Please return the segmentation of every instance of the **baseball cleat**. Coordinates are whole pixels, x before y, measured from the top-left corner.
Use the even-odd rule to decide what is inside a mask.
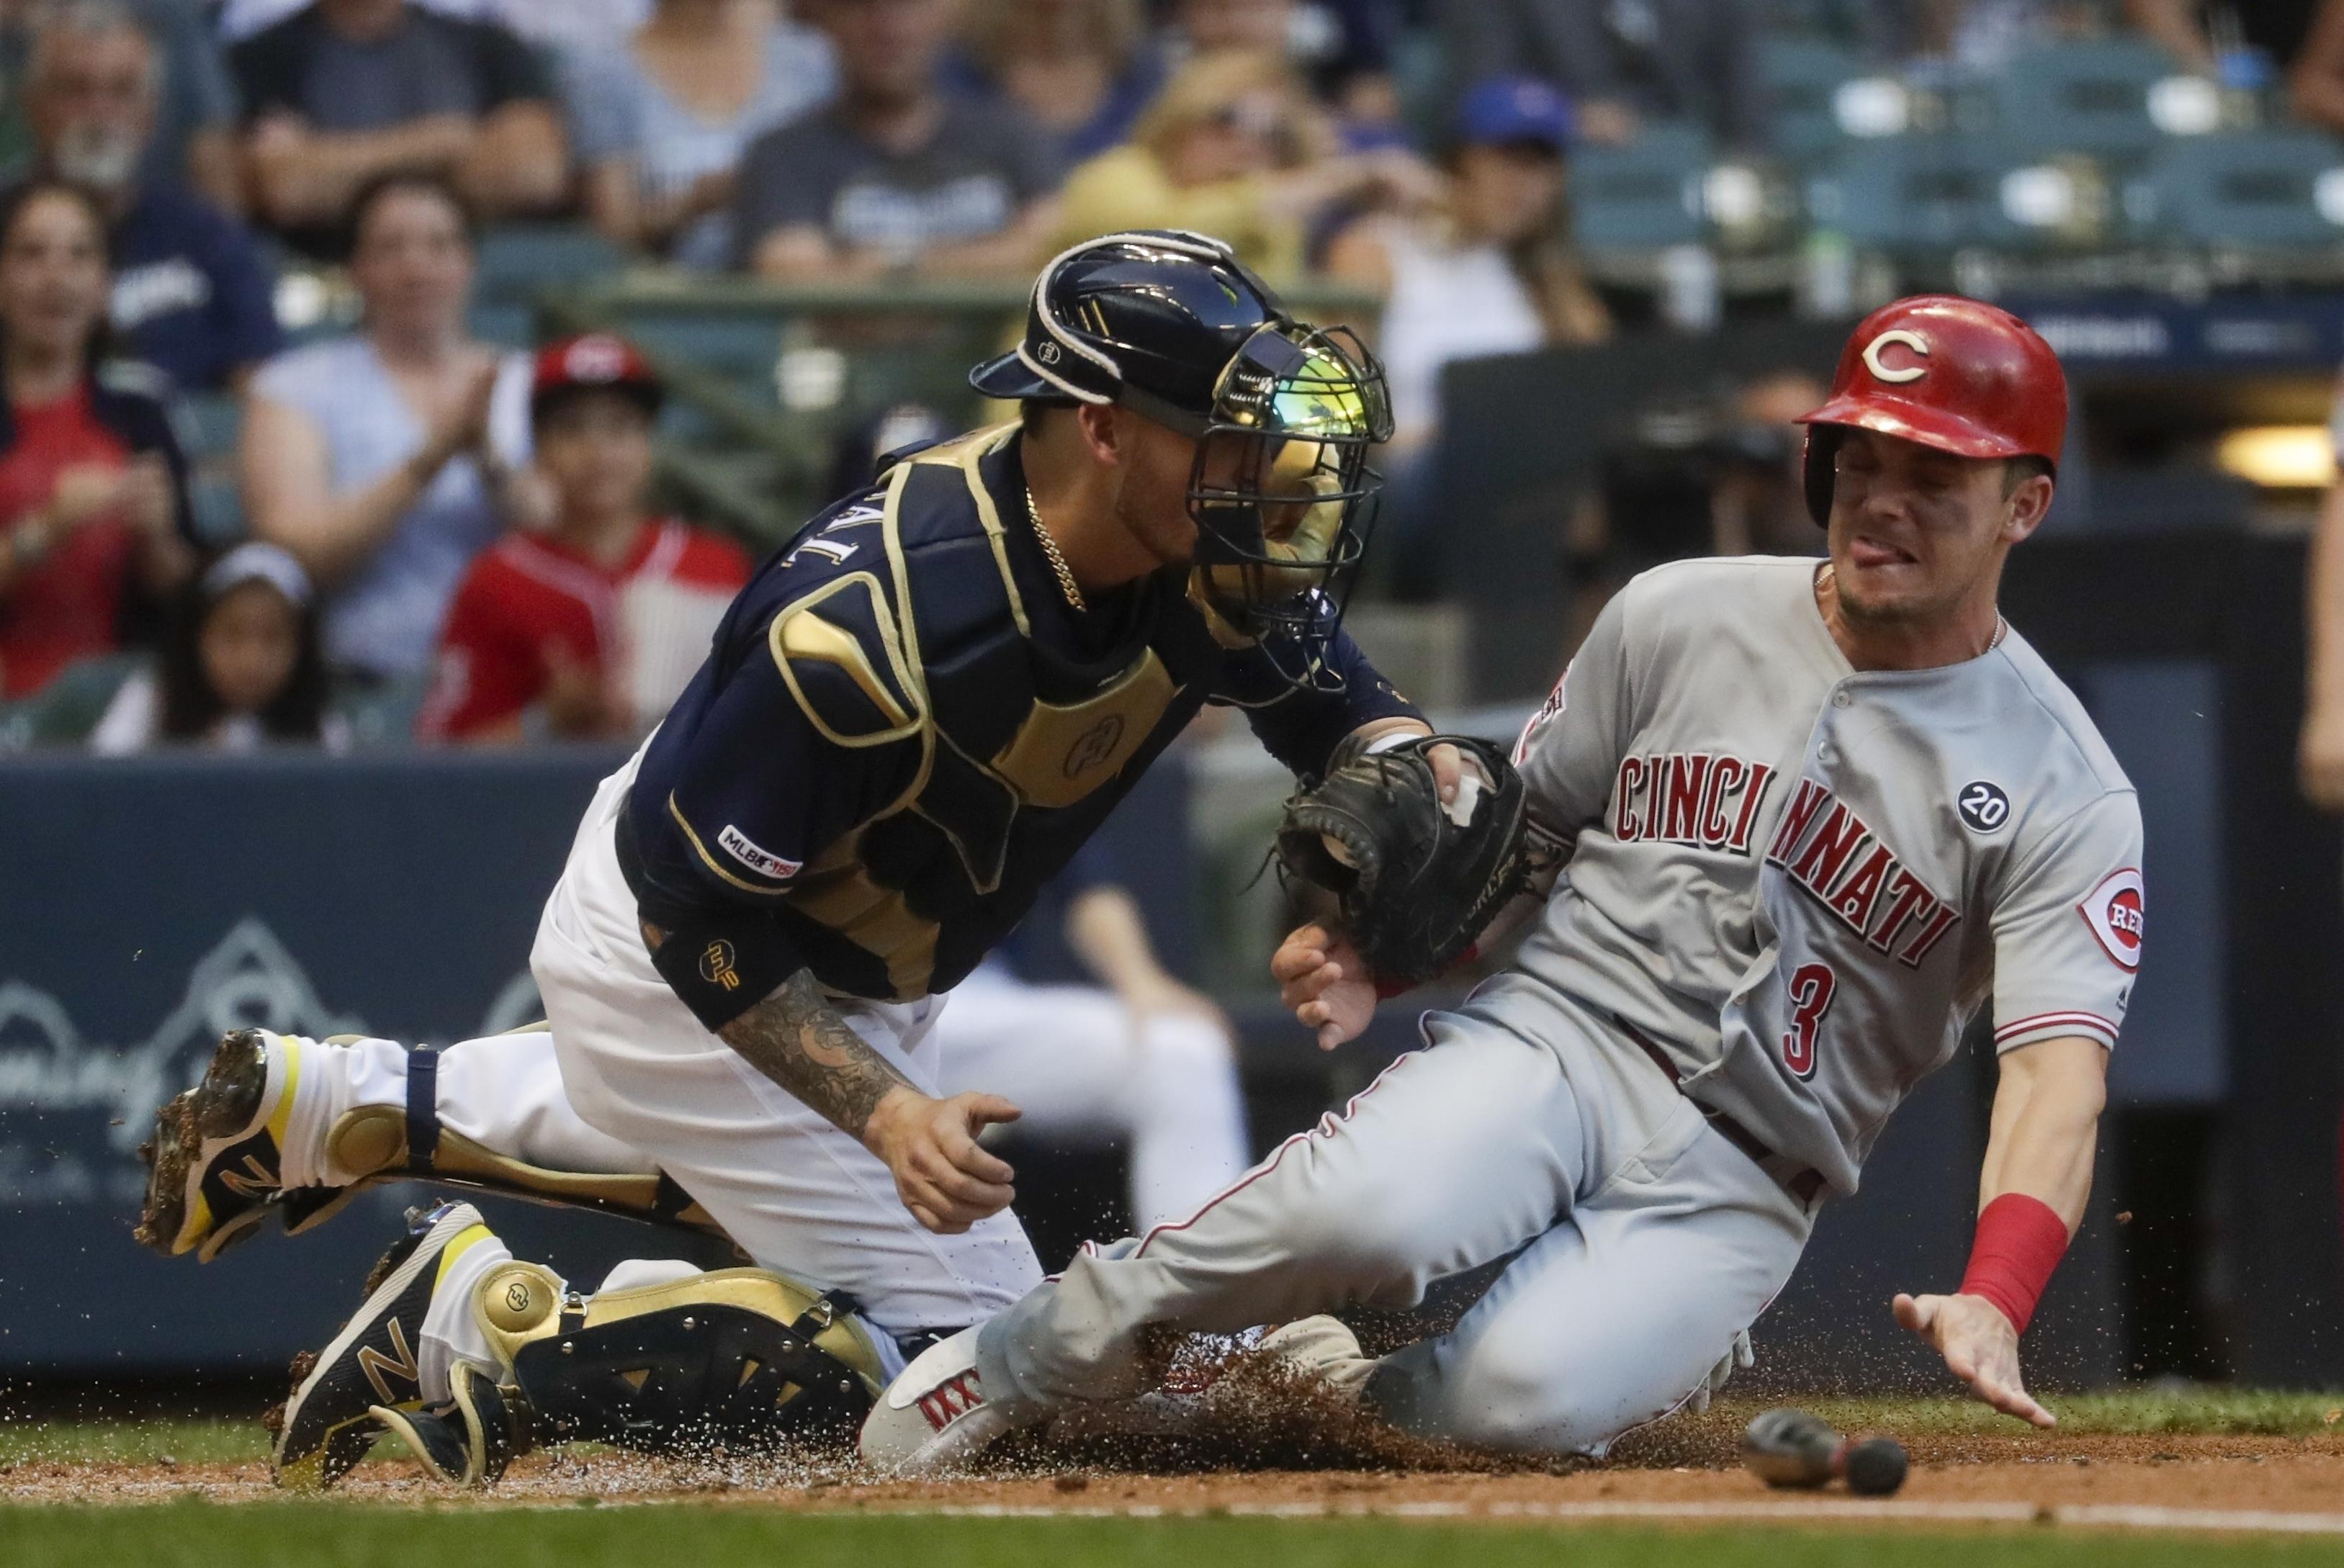
[[[409,1230],[369,1271],[365,1302],[322,1353],[295,1364],[299,1380],[285,1408],[271,1457],[271,1472],[278,1485],[307,1492],[328,1488],[359,1461],[386,1430],[379,1411],[422,1411],[419,1357],[423,1322],[439,1279],[454,1256],[490,1234],[477,1210],[468,1203],[444,1203],[428,1211],[409,1211]]]
[[[1020,1424],[998,1403],[986,1402],[975,1360],[978,1329],[973,1326],[945,1338],[913,1360],[876,1400],[862,1428],[858,1446],[864,1462],[886,1473],[909,1475],[935,1473],[959,1468]]]
[[[300,1042],[263,1030],[240,1030],[224,1035],[201,1081],[158,1109],[153,1138],[138,1151],[148,1167],[147,1191],[134,1237],[167,1256],[193,1251],[207,1263],[227,1247],[248,1237],[274,1206],[296,1233],[322,1222],[349,1202],[356,1188],[314,1188],[286,1194],[282,1183],[282,1151],[301,1066]]]
[[[1318,1384],[1347,1398],[1357,1399],[1379,1362],[1365,1354],[1354,1332],[1335,1316],[1320,1314],[1277,1326],[1266,1331],[1255,1348],[1258,1353],[1282,1365],[1298,1378]]]
[[[466,1487],[493,1486],[522,1447],[520,1412],[514,1407],[517,1392],[505,1390],[470,1362],[458,1362],[450,1374],[451,1400],[431,1408],[375,1405],[369,1412],[384,1428],[405,1441],[434,1480]]]

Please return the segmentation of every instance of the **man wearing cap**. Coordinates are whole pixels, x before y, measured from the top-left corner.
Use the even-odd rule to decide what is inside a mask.
[[[1746,1330],[1790,1277],[1823,1201],[1851,1193],[1884,1122],[1917,1081],[1952,1058],[1975,1012],[1990,1005],[2000,1066],[1973,1251],[1958,1289],[1895,1298],[1894,1311],[1980,1399],[2040,1426],[2053,1419],[2024,1389],[2018,1339],[2086,1204],[2107,1063],[2131,992],[2142,938],[2141,826],[2133,790],[2079,704],[1995,608],[2003,562],[2045,518],[2065,429],[2066,387],[2049,346],[2015,317],[1967,299],[1927,296],[1894,303],[1856,327],[1827,402],[1807,417],[1809,509],[1828,533],[1829,557],[1692,559],[1643,573],[1610,603],[1517,749],[1533,824],[1553,847],[1545,886],[1500,918],[1536,921],[1511,967],[1423,1025],[1428,1045],[1189,1220],[1086,1253],[1010,1310],[922,1353],[874,1406],[861,1440],[866,1460],[914,1472],[951,1464],[1071,1402],[1140,1392],[1145,1333],[1274,1323],[1328,1383],[1417,1434],[1521,1451],[1601,1453],[1621,1432],[1704,1399],[1747,1354]],[[1273,959],[1288,1002],[1329,1049],[1359,1034],[1378,1003],[1375,978],[1345,942],[1307,925]],[[1324,1312],[1354,1302],[1406,1307],[1434,1280],[1511,1257],[1453,1331],[1370,1361]]]
[[[1339,628],[1340,579],[1360,553],[1353,513],[1377,485],[1366,452],[1390,432],[1379,368],[1352,337],[1300,324],[1223,243],[1181,231],[1105,236],[1058,256],[1036,283],[1024,343],[972,373],[977,391],[1021,403],[1021,419],[919,451],[819,513],[732,601],[704,662],[655,734],[598,792],[545,912],[532,957],[547,1029],[432,1050],[240,1031],[225,1040],[203,1081],[161,1111],[142,1236],[161,1250],[212,1255],[276,1210],[295,1229],[322,1221],[366,1181],[430,1172],[718,1227],[760,1267],[708,1274],[677,1264],[628,1264],[583,1299],[548,1269],[514,1260],[463,1204],[426,1215],[375,1271],[366,1302],[301,1379],[284,1414],[273,1461],[288,1484],[327,1485],[393,1426],[450,1479],[487,1479],[517,1441],[581,1435],[656,1446],[687,1432],[729,1446],[854,1422],[911,1347],[1005,1307],[1039,1279],[1032,1247],[1010,1214],[1013,1171],[975,1140],[1019,1108],[991,1093],[943,1094],[932,1026],[948,991],[1015,922],[1160,752],[1207,702],[1239,706],[1270,750],[1298,772],[1321,770],[1337,749],[1428,731]],[[1435,759],[1453,799],[1458,762]]]
[[[455,596],[440,637],[432,685],[417,720],[422,739],[494,742],[519,740],[534,729],[562,739],[640,738],[663,715],[694,672],[730,601],[749,577],[749,558],[728,539],[645,511],[653,458],[652,434],[662,397],[662,385],[634,347],[619,337],[595,333],[550,344],[537,357],[530,399],[533,468],[550,492],[551,517],[545,528],[511,532],[474,560]]]

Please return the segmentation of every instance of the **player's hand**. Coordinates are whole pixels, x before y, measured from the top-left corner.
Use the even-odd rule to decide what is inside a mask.
[[[2044,1429],[2056,1425],[2056,1417],[2025,1392],[2021,1376],[2017,1331],[2001,1311],[1983,1297],[1959,1294],[1915,1296],[1899,1293],[1892,1302],[1898,1324],[1925,1340],[1940,1352],[1953,1374],[1965,1382],[1978,1398],[1997,1410]]]
[[[1270,970],[1280,984],[1281,1004],[1293,1010],[1299,1022],[1315,1030],[1320,1049],[1330,1050],[1363,1033],[1373,1015],[1378,1000],[1375,986],[1363,960],[1347,940],[1313,922],[1292,931],[1273,955]]]
[[[2323,704],[2308,709],[2299,737],[2298,759],[2299,786],[2306,799],[2319,809],[2332,812],[2344,812],[2344,704]]]
[[[1444,804],[1454,803],[1465,767],[1461,756],[1454,746],[1443,744],[1427,753],[1427,760],[1433,772],[1440,797]],[[1391,734],[1416,736],[1430,735],[1433,731],[1421,721],[1405,719],[1393,719],[1369,723],[1354,732],[1354,736],[1371,742]]]
[[[957,1234],[1013,1202],[1013,1168],[978,1145],[975,1137],[986,1125],[1016,1121],[1023,1112],[1001,1096],[971,1092],[937,1100],[901,1086],[889,1091],[874,1109],[865,1131],[864,1143],[888,1165],[904,1205],[924,1228],[940,1234]]]

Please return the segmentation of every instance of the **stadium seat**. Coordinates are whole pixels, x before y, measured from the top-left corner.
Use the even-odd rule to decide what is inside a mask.
[[[38,748],[84,745],[125,681],[148,661],[146,654],[128,652],[86,658],[67,666],[38,691],[0,710],[0,751],[16,751]]]
[[[2144,229],[2192,246],[2300,250],[2331,249],[2344,239],[2344,143],[2311,130],[2268,130],[2175,140],[2159,154],[2136,192],[2137,216]]]
[[[1708,135],[1697,126],[1656,123],[1644,127],[1632,143],[1622,147],[1584,146],[1573,154],[1570,183],[1574,236],[1580,244],[1595,250],[1652,250],[1703,240],[1699,185],[1711,162],[1712,147]]]
[[[181,417],[177,432],[189,457],[196,461],[234,453],[241,428],[242,402],[234,395],[227,393],[197,393],[183,397],[178,406]]]
[[[612,276],[628,265],[627,254],[582,224],[529,224],[500,226],[483,232],[477,251],[477,290],[481,299],[512,302],[526,300],[541,288]]]
[[[1842,45],[1817,38],[1775,36],[1762,42],[1759,64],[1773,152],[1794,166],[1811,166],[1834,155],[1849,139],[1835,113],[1834,95],[1845,83],[1868,74],[1863,55]]]
[[[2159,47],[2138,39],[2111,38],[2046,45],[2020,51],[1985,83],[2004,138],[2036,159],[2058,153],[2082,153],[2124,164],[2148,156],[2165,138],[2149,117],[2147,97],[2154,84],[2177,74],[2181,67]]]
[[[2039,237],[2010,218],[2002,206],[2001,186],[2014,161],[2002,150],[1975,137],[1954,136],[1908,136],[1854,146],[1834,169],[1810,181],[1807,207],[1816,226],[1838,230],[1855,247],[1900,254],[1978,247],[2025,249],[2039,244]]]

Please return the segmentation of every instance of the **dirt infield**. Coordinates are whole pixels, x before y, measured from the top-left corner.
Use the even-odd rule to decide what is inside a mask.
[[[844,1463],[747,1459],[672,1463],[606,1452],[530,1455],[479,1506],[678,1501],[789,1510],[913,1513],[1288,1515],[1323,1513],[1442,1518],[1781,1518],[1945,1523],[2028,1521],[2344,1533],[2344,1428],[2302,1435],[1903,1433],[1915,1467],[1904,1492],[1885,1504],[1849,1497],[1838,1487],[1818,1493],[1769,1493],[1739,1467],[1735,1442],[1746,1409],[1682,1420],[1629,1442],[1613,1462],[1549,1468],[1236,1470],[1185,1468],[1178,1454],[1144,1456],[1157,1473],[1082,1464],[1073,1452],[1026,1455],[1037,1473],[920,1483],[870,1480]],[[138,1503],[202,1495],[215,1502],[280,1499],[261,1462],[86,1461],[23,1455],[0,1466],[0,1502]],[[394,1457],[369,1461],[337,1492],[353,1502],[464,1503],[422,1481],[411,1461]]]

